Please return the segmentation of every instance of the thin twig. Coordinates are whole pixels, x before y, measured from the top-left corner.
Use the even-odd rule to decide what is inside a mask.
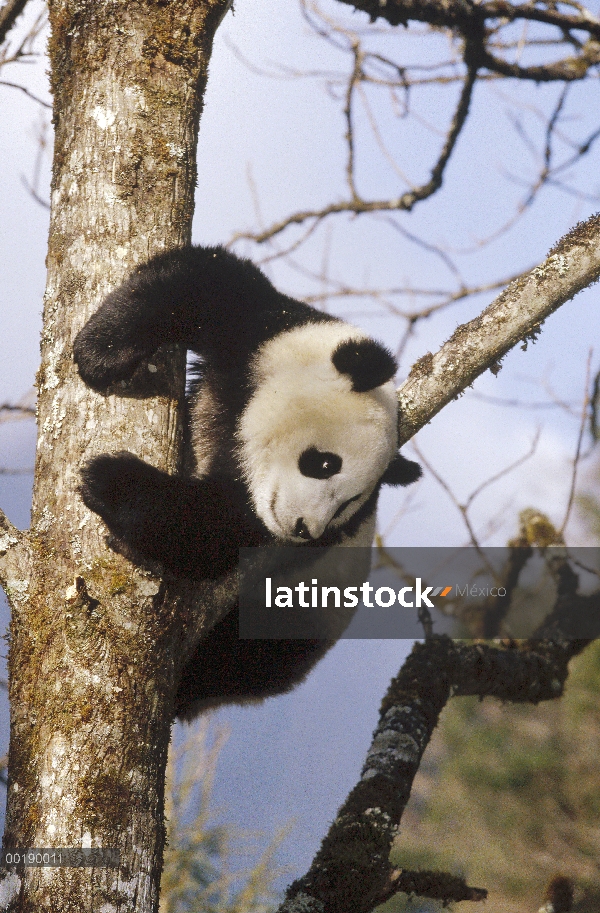
[[[593,352],[591,348],[588,357],[586,369],[584,398],[581,413],[581,418],[575,455],[573,460],[573,464],[568,502],[564,519],[559,533],[564,537],[564,532],[570,518],[574,497],[582,443],[587,419],[589,400],[591,370],[591,363]]]
[[[353,60],[353,68],[347,86],[345,103],[343,112],[346,123],[346,132],[345,136],[347,149],[346,176],[349,190],[352,200],[359,200],[355,182],[355,156],[353,122],[353,104],[354,90],[360,83],[362,75],[362,54],[359,41],[355,41],[352,46]]]
[[[522,409],[551,409],[564,408],[564,405],[558,402],[537,401],[531,402],[527,402],[523,400],[498,397],[492,395],[480,393],[481,392],[473,390],[469,392],[469,397],[476,399],[495,405],[503,406]]]
[[[37,103],[46,108],[51,110],[53,105],[40,98],[33,93],[27,88],[19,84],[14,83],[4,80],[0,80],[0,86],[8,87],[16,89],[22,92]]]
[[[35,398],[35,391],[32,390],[25,394],[19,402],[15,404],[6,402],[0,404],[0,423],[22,419],[35,418],[36,413]]]
[[[465,503],[465,510],[468,510],[475,499],[489,486],[513,471],[532,457],[536,450],[540,438],[541,430],[538,428],[535,433],[532,443],[528,451],[522,456],[483,482],[471,492]]]
[[[600,422],[599,418],[600,408],[600,369],[594,378],[590,409],[590,428],[592,437],[596,441],[600,439]]]
[[[431,196],[441,187],[445,170],[467,117],[477,74],[477,66],[474,62],[468,69],[453,118],[444,145],[438,158],[431,171],[429,179],[422,185],[404,193],[398,199],[376,200],[365,200],[352,193],[351,199],[316,209],[299,211],[272,225],[267,229],[257,233],[235,233],[230,244],[242,239],[262,243],[269,241],[292,225],[299,225],[309,221],[316,224],[335,214],[346,213],[358,215],[368,213],[399,211],[411,211],[415,205]],[[350,144],[348,166],[353,166],[352,144],[353,140],[351,132],[346,135]],[[355,77],[353,72],[351,80]]]
[[[412,443],[419,460],[444,490],[461,515],[467,529],[472,546],[476,549],[487,564],[487,559],[478,540],[469,518],[468,509],[465,505],[460,502],[448,484],[433,467],[423,454],[413,439]]]

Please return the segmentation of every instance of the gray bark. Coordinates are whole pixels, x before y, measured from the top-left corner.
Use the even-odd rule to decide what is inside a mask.
[[[228,0],[176,0],[167,4],[59,0],[50,4],[51,31],[50,52],[56,133],[41,365],[38,377],[38,436],[32,520],[29,534],[19,536],[5,522],[0,532],[1,576],[13,610],[10,653],[11,743],[5,847],[115,847],[121,851],[122,869],[29,868],[14,886],[11,910],[151,911],[157,909],[164,832],[163,783],[177,671],[187,648],[206,622],[202,593],[171,590],[109,549],[101,522],[85,508],[77,492],[80,464],[94,454],[126,448],[169,472],[177,469],[181,433],[180,408],[184,385],[184,353],[172,350],[157,360],[155,396],[149,399],[95,396],[79,379],[71,356],[73,337],[101,300],[135,264],[164,249],[189,242],[193,209],[197,131],[213,36]]]

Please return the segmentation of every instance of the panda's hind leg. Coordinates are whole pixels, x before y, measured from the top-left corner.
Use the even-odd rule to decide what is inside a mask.
[[[148,560],[161,563],[166,571],[176,576],[207,579],[215,579],[231,571],[237,564],[239,546],[260,544],[260,536],[245,505],[243,486],[228,479],[200,479],[171,476],[151,466],[127,451],[111,455],[101,455],[91,460],[82,471],[81,495],[87,507],[100,515],[113,535],[125,546],[126,553],[134,560]]]
[[[200,643],[190,661],[184,669],[176,700],[176,715],[189,720],[202,711],[227,703],[244,703],[287,692],[302,680],[333,644],[332,640],[240,640],[238,634],[238,609],[236,605],[209,633]]]

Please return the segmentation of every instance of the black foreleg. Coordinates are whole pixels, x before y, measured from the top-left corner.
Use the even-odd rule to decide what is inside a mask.
[[[101,516],[112,533],[135,555],[163,564],[165,570],[177,576],[208,579],[215,579],[227,573],[237,565],[239,547],[259,545],[265,539],[250,511],[245,509],[243,489],[235,482],[213,478],[193,479],[167,475],[127,452],[114,455],[103,455],[92,459],[82,471],[81,495],[87,506]]]
[[[139,267],[109,295],[77,336],[74,343],[74,357],[81,376],[88,385],[102,392],[120,380],[128,380],[139,366],[162,345],[181,344],[211,359],[217,351],[221,362],[229,357],[233,366],[239,361],[239,348],[249,351],[259,344],[270,323],[292,321],[292,312],[309,312],[306,305],[283,298],[254,264],[235,256],[222,248],[197,246],[177,249],[157,256]],[[281,315],[283,301],[287,302],[287,314]]]
[[[226,703],[241,703],[287,692],[303,679],[334,642],[329,640],[240,640],[238,636],[238,610],[236,606],[201,642],[191,660],[184,669],[176,700],[176,712],[178,716],[189,719],[207,709]]]

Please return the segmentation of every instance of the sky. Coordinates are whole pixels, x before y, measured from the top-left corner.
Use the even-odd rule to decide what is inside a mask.
[[[291,71],[344,71],[348,59],[310,32],[293,2],[237,0],[235,15],[228,13],[216,37],[200,132],[194,242],[225,243],[237,232],[268,224],[289,212],[344,197],[344,123],[337,87],[328,90],[316,77],[289,78]],[[357,777],[376,719],[379,698],[409,649],[405,641],[339,642],[301,688],[289,695],[249,708],[229,708],[214,715],[215,725],[227,724],[231,733],[219,763],[214,804],[224,819],[271,834],[285,822],[296,821],[280,858],[301,875],[331,819]],[[528,452],[539,431],[536,454],[511,475],[490,486],[473,506],[473,523],[479,531],[495,520],[488,544],[502,544],[515,531],[519,510],[535,505],[560,525],[566,508],[590,347],[598,344],[600,316],[597,287],[583,293],[548,320],[536,345],[509,353],[497,378],[488,373],[418,434],[418,447],[461,503],[479,485]],[[48,213],[27,191],[36,169],[37,137],[50,112],[16,89],[0,86],[0,210],[0,402],[16,402],[32,387],[38,364]],[[476,89],[472,114],[447,173],[442,192],[401,220],[402,228],[448,250],[470,246],[508,218],[526,194],[525,179],[534,174],[532,156],[511,123],[510,110],[537,140],[542,129],[535,111],[549,104],[550,89],[533,86],[515,89],[518,105],[512,109],[501,91],[487,85]],[[381,220],[371,223],[347,219],[318,231],[296,258],[298,269],[274,260],[263,267],[282,290],[300,296],[324,287],[302,275],[302,266],[318,271],[326,256],[329,273],[347,283],[444,287],[455,280],[442,259],[408,240]],[[509,275],[536,263],[570,226],[599,207],[591,197],[600,190],[598,154],[592,149],[578,180],[591,199],[579,199],[549,187],[513,228],[476,256],[456,255],[469,281],[478,282]],[[410,493],[390,493],[380,509],[380,528],[391,545],[461,545],[468,537],[458,509],[429,472]],[[394,119],[386,102],[375,108],[401,166],[421,181],[441,140],[433,127],[446,124],[456,92],[451,88],[441,93],[426,88],[412,95],[419,117]],[[471,318],[493,298],[491,292],[420,323],[401,361],[400,380],[418,357],[439,347],[459,323]],[[399,180],[368,131],[366,116],[357,117],[358,178],[363,193],[394,195]],[[33,465],[35,431],[32,421],[0,424],[0,467],[25,471]],[[363,301],[336,305],[337,313],[360,324],[395,349],[402,334],[402,323],[386,310]],[[17,526],[27,527],[31,475],[0,475],[0,505]],[[587,88],[574,91],[562,129],[575,138],[586,136],[596,104]],[[17,83],[48,100],[45,58],[34,62],[3,68],[0,80]],[[434,55],[440,38],[413,37],[403,32],[395,37],[404,64]],[[50,157],[42,161],[38,193],[48,200]],[[570,528],[573,543],[587,544],[585,527],[575,520]],[[260,261],[267,253],[247,243],[235,249]],[[591,460],[582,464],[581,485],[593,485]],[[0,754],[7,743],[7,711],[0,718]],[[517,410],[508,404],[515,399],[544,406]],[[277,73],[284,78],[267,78],[256,70]],[[591,361],[598,371],[598,350]],[[322,4],[334,11],[334,0]]]

